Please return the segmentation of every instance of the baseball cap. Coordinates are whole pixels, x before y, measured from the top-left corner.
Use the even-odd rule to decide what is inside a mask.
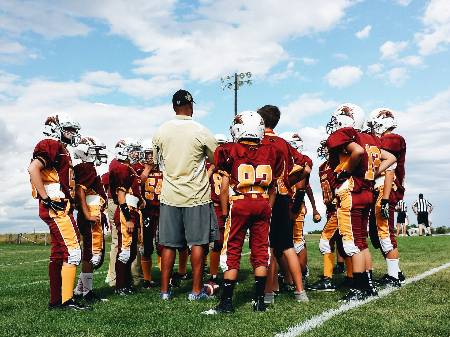
[[[188,104],[195,103],[192,96],[188,91],[181,89],[180,89],[173,95],[172,102],[174,106],[182,106]]]

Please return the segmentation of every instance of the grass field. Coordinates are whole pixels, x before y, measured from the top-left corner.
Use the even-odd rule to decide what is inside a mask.
[[[244,256],[240,278],[235,294],[236,314],[220,316],[206,316],[199,314],[214,305],[216,299],[198,303],[187,302],[186,295],[191,285],[187,280],[180,289],[176,289],[174,301],[160,302],[158,289],[146,291],[142,290],[136,294],[125,298],[116,296],[104,282],[108,263],[108,259],[94,278],[95,287],[101,295],[108,298],[108,302],[95,304],[90,312],[47,311],[48,295],[47,264],[49,247],[29,244],[13,245],[0,245],[0,336],[91,336],[261,336],[272,336],[322,313],[327,310],[339,307],[338,299],[344,294],[344,290],[333,293],[309,293],[310,300],[309,304],[297,304],[291,294],[281,294],[268,313],[254,313],[250,307],[253,279],[249,266],[248,256]],[[307,332],[304,336],[372,336],[376,337],[413,336],[450,336],[450,267],[415,283],[410,284],[387,296],[344,313],[329,320],[322,325]],[[400,238],[401,266],[407,277],[419,274],[450,261],[450,236]],[[315,281],[321,273],[322,260],[317,245],[319,236],[311,235],[307,237],[309,250],[310,282]],[[373,251],[375,271],[375,276],[380,277],[385,271],[385,263],[379,252]],[[154,275],[157,280],[159,274],[155,268]]]

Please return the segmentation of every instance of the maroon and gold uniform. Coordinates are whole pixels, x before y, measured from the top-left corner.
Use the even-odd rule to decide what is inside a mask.
[[[86,219],[82,210],[78,210],[77,223],[83,238],[83,245],[82,260],[91,263],[96,269],[100,267],[103,261],[105,248],[103,228],[107,223],[107,219],[103,211],[106,206],[107,200],[107,196],[100,177],[97,173],[94,163],[88,162],[84,162],[74,166],[75,179],[76,185],[81,187],[84,191],[86,196],[86,203],[91,216],[96,216],[100,215],[101,220],[94,223]]]
[[[373,188],[376,171],[381,163],[381,153],[380,149],[381,145],[379,141],[376,137],[366,133],[361,133],[350,127],[344,127],[332,133],[327,140],[326,144],[329,151],[329,163],[334,172],[338,173],[342,170],[346,170],[348,163],[348,155],[345,155],[345,146],[353,142],[361,146],[365,151],[359,163],[345,182],[341,183],[336,183],[336,195],[338,202],[338,207],[337,212],[339,229],[343,239],[343,244],[346,254],[350,256],[368,248],[366,239],[367,235],[367,226],[370,208],[373,198]]]
[[[231,143],[225,147],[221,145],[215,153],[215,164],[220,174],[225,175],[229,178],[230,186],[235,194],[230,197],[230,207],[228,219],[225,227],[224,242],[221,254],[220,261],[223,270],[239,269],[241,253],[246,231],[250,230],[251,263],[254,269],[261,266],[268,266],[269,259],[268,250],[269,244],[268,239],[271,210],[268,198],[268,191],[283,173],[283,157],[273,146],[263,144],[259,145],[252,143],[242,142],[240,143]]]
[[[73,216],[73,209],[75,190],[75,182],[71,158],[69,153],[65,147],[60,141],[50,138],[39,141],[33,152],[33,159],[37,159],[43,164],[44,168],[41,172],[41,177],[47,194],[50,199],[57,201],[65,201],[66,207],[64,211],[55,211],[45,207],[42,201],[39,202],[39,216],[49,227],[51,239],[51,248],[49,268],[50,284],[50,304],[61,303],[61,290],[62,284],[61,273],[61,269],[64,262],[73,265],[78,265],[81,260],[80,235],[79,230]],[[36,190],[33,185],[33,198],[39,198]]]
[[[118,252],[116,264],[116,288],[120,289],[128,287],[132,285],[131,274],[131,264],[136,257],[139,226],[141,222],[141,213],[138,208],[141,197],[141,181],[134,169],[127,163],[115,159],[110,163],[109,170],[109,185],[112,197],[116,205],[119,205],[117,192],[120,190],[126,193],[126,202],[130,210],[131,220],[135,226],[132,235],[127,232],[126,220],[119,207],[117,207],[114,216],[114,221],[118,234]]]
[[[217,218],[219,231],[219,239],[214,242],[213,251],[220,252],[223,245],[225,224],[223,220],[221,207],[220,204],[220,192],[221,188],[222,176],[218,171],[218,167],[214,167],[209,179],[211,187],[211,199],[213,203],[215,212]],[[212,164],[207,163],[207,170],[209,170]]]
[[[374,197],[375,198],[370,219],[370,232],[371,240],[375,248],[381,248],[385,254],[397,248],[397,241],[395,237],[394,223],[395,221],[394,217],[395,207],[398,201],[403,199],[405,188],[404,189],[405,169],[404,165],[406,152],[406,143],[403,137],[397,134],[391,133],[383,135],[380,139],[382,148],[395,156],[397,160],[394,173],[395,175],[393,184],[389,199],[389,219],[383,218],[381,211],[381,201],[383,196],[384,184],[384,179],[380,179],[380,186],[376,186]]]

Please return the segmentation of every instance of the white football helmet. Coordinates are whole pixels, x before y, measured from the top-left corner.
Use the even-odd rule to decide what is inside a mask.
[[[331,116],[331,120],[327,123],[326,128],[328,135],[342,128],[347,127],[352,127],[357,130],[362,130],[364,121],[364,112],[361,107],[351,103],[344,103],[339,106]]]
[[[44,124],[43,134],[49,137],[55,138],[71,146],[76,147],[80,141],[81,137],[79,133],[80,128],[80,124],[68,115],[64,113],[59,113],[48,116]]]
[[[230,127],[230,132],[235,142],[242,139],[246,139],[261,140],[264,136],[264,132],[265,128],[263,119],[257,112],[253,111],[245,111],[236,115]]]
[[[293,147],[298,151],[301,152],[303,151],[303,141],[299,134],[295,132],[284,132],[279,135],[279,136],[284,139]]]
[[[228,142],[228,141],[227,137],[223,134],[215,134],[214,136],[218,143],[219,144],[223,144]]]
[[[106,147],[104,144],[99,141],[94,137],[83,137],[78,145],[74,150],[74,155],[75,159],[79,159],[85,162],[89,162],[93,163],[97,166],[108,163],[107,162],[108,157],[105,151]]]
[[[142,146],[140,142],[131,138],[125,138],[120,140],[119,140],[115,147],[115,155],[116,159],[125,161],[128,160],[130,164],[134,164],[140,162],[144,159],[144,154]]]
[[[379,108],[372,111],[368,120],[372,129],[377,135],[381,135],[385,132],[390,129],[394,129],[397,127],[397,123],[395,119],[395,113],[392,109],[386,108]]]
[[[153,156],[153,150],[152,139],[141,142],[144,154],[144,163],[152,164],[154,163]]]

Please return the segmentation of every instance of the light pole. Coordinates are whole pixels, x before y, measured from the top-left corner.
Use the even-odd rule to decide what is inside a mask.
[[[252,73],[250,72],[242,72],[240,73],[234,73],[234,75],[223,77],[221,79],[222,90],[229,89],[233,89],[234,91],[234,110],[236,116],[237,114],[237,92],[242,85],[246,84],[251,85],[252,83],[251,76],[252,78]]]

